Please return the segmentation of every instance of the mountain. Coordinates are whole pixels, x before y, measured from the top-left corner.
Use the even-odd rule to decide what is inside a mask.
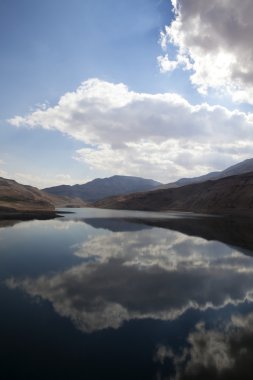
[[[55,208],[53,203],[49,197],[41,191],[34,187],[30,186],[22,185],[13,180],[7,179],[0,177],[0,212],[3,213],[23,212],[50,213],[54,213]]]
[[[227,177],[216,180],[212,180],[180,187],[156,190],[149,192],[145,192],[120,196],[116,197],[112,197],[93,203],[94,207],[117,209],[142,210],[149,211],[165,211],[170,210],[185,211],[205,213],[238,213],[247,214],[253,211],[253,172]]]
[[[161,185],[161,183],[150,179],[145,179],[138,177],[126,176],[122,176],[116,175],[111,177],[102,179],[98,178],[84,184],[71,186],[65,185],[57,186],[43,189],[43,192],[54,195],[59,196],[67,196],[71,198],[79,198],[85,201],[91,202],[99,200],[110,196],[119,195],[151,190]]]
[[[188,178],[184,178],[180,179],[175,182],[167,184],[160,186],[161,190],[163,188],[171,188],[184,186],[190,184],[203,182],[209,180],[214,180],[234,175],[238,175],[250,172],[253,172],[253,158],[251,158],[239,163],[229,167],[226,169],[222,171],[211,172],[207,174],[198,177]]]
[[[43,191],[41,191],[53,205],[58,208],[75,208],[86,207],[90,204],[89,203],[82,200],[83,199],[77,198],[78,197],[73,198],[66,196],[59,196],[51,194],[49,194]]]
[[[220,173],[220,178],[229,176],[241,174],[251,172],[253,172],[253,158],[251,158],[243,161],[228,168],[221,172]]]

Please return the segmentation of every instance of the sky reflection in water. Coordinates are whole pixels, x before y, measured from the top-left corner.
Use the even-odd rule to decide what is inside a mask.
[[[139,346],[149,359],[134,365],[136,372],[128,374],[134,378],[146,377],[159,379],[228,378],[237,378],[239,373],[244,373],[244,378],[249,378],[252,367],[250,358],[253,352],[253,259],[251,255],[251,240],[247,238],[252,230],[249,221],[235,222],[205,218],[192,219],[190,214],[179,220],[175,215],[168,221],[164,220],[166,215],[147,214],[148,220],[144,220],[145,213],[123,213],[79,209],[77,214],[70,214],[58,220],[24,222],[0,229],[1,254],[0,259],[3,294],[7,292],[26,297],[24,302],[32,302],[34,308],[40,308],[69,322],[80,340],[92,342],[97,334],[107,334],[104,343],[110,346],[113,353],[117,350],[110,341],[117,335],[119,345],[125,342],[126,328],[135,332],[136,324],[142,328],[150,323],[144,338],[140,339]],[[102,354],[98,348],[96,357],[91,358],[95,364],[103,363]],[[125,365],[131,368],[131,355],[124,354]],[[82,375],[97,378],[101,375],[91,374],[87,366]],[[241,242],[233,231],[243,230]],[[46,325],[48,330],[53,331],[54,323]],[[156,332],[159,323],[159,333],[154,335],[153,327]],[[114,372],[107,368],[112,378]],[[178,333],[173,337],[173,329]],[[89,351],[89,344],[85,349]]]

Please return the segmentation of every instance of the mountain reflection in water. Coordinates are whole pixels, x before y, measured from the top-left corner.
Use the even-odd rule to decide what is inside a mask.
[[[253,367],[251,358],[253,351],[253,292],[252,223],[250,219],[233,220],[228,218],[200,217],[175,215],[171,218],[147,213],[142,215],[133,213],[124,215],[113,212],[106,212],[79,210],[77,214],[69,215],[59,220],[21,223],[1,229],[0,238],[6,251],[2,253],[0,259],[8,270],[2,274],[2,283],[10,294],[28,295],[24,302],[36,300],[32,307],[46,309],[48,313],[55,314],[63,321],[71,321],[72,327],[66,328],[66,336],[77,334],[79,339],[89,345],[83,350],[89,350],[98,335],[104,338],[104,344],[110,346],[110,354],[96,346],[96,355],[89,358],[90,363],[96,364],[111,377],[128,378],[114,369],[103,364],[105,355],[108,362],[113,362],[111,355],[119,354],[119,345],[126,344],[126,334],[136,334],[136,326],[146,334],[140,336],[136,348],[129,342],[133,351],[142,350],[141,359],[135,363],[125,346],[124,357],[118,358],[128,369],[124,375],[133,378],[182,379],[237,379],[241,373],[245,379],[250,378]],[[35,236],[41,251],[38,253],[40,265],[51,246],[51,257],[47,256],[43,271],[33,270],[31,274],[27,265],[21,273],[16,274],[14,261],[8,262],[7,254],[16,249],[24,258],[34,240],[29,241],[28,236]],[[91,373],[86,360],[82,358],[75,365],[80,366],[80,378],[101,378],[101,373]],[[53,324],[46,327],[52,332],[52,340],[57,330]],[[117,345],[111,343],[117,335]],[[48,311],[48,304],[53,307]],[[70,361],[70,368],[75,363]],[[57,247],[57,252],[52,250]],[[67,348],[68,338],[65,343]]]

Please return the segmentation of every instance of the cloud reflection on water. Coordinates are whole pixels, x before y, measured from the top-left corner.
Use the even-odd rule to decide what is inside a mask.
[[[187,236],[177,232],[154,228],[149,230],[125,232],[118,232],[89,238],[75,251],[75,255],[84,258],[86,262],[57,274],[43,275],[37,278],[9,278],[5,283],[11,288],[21,288],[30,295],[50,301],[57,313],[71,319],[77,328],[85,332],[91,332],[109,327],[116,328],[120,327],[125,320],[149,318],[167,320],[172,320],[177,318],[190,308],[195,308],[203,310],[209,307],[216,308],[221,308],[229,303],[238,304],[246,299],[251,300],[253,292],[253,260],[236,250],[218,242],[209,242],[200,238]]]
[[[236,314],[232,315],[229,323],[225,326],[220,322],[216,327],[209,329],[205,326],[204,322],[199,322],[192,331],[188,334],[186,345],[177,352],[173,352],[170,346],[158,345],[155,351],[154,358],[154,362],[162,364],[157,373],[157,378],[162,379],[180,380],[221,379],[251,379],[253,367],[252,357],[253,353],[253,312],[244,315]],[[170,361],[174,368],[174,376],[161,375],[161,370],[167,361]]]

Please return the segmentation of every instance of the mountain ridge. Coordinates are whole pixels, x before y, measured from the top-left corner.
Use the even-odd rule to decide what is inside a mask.
[[[240,212],[247,213],[253,209],[253,158],[235,164],[220,172],[212,172],[200,177],[190,178],[182,178],[176,182],[178,186],[161,187],[160,183],[156,181],[139,177],[117,175],[105,178],[97,178],[83,185],[63,185],[41,190],[28,185],[23,185],[11,179],[0,178],[0,212],[34,212],[39,213],[54,212],[55,207],[93,207],[155,211],[173,210],[180,211],[188,211],[209,213]]]
[[[21,184],[14,180],[0,177],[0,213],[1,219],[4,215],[5,217],[25,215],[28,219],[32,214],[36,217],[42,217],[47,215],[51,217],[55,215],[55,207],[85,207],[86,205],[84,202],[78,199],[70,199],[67,197],[59,197],[47,194],[33,186]]]
[[[136,210],[149,211],[183,211],[214,214],[231,213],[252,214],[253,210],[253,172],[226,177],[215,180],[209,180],[204,182],[187,185],[175,188],[161,189],[151,191],[109,198],[93,203],[93,207],[103,208]]]
[[[139,177],[114,175],[114,176],[103,178],[97,178],[84,184],[68,185],[63,185],[42,189],[42,191],[48,194],[52,195],[73,197],[77,197],[83,200],[83,201],[92,202],[105,198],[109,196],[126,194],[129,193],[133,193],[141,191],[147,191],[155,188],[162,185],[160,182],[149,179]]]
[[[54,213],[55,209],[54,205],[50,199],[38,189],[34,187],[27,185],[23,185],[11,179],[6,179],[0,176],[0,212],[3,213],[5,212],[10,213],[20,212],[41,213]]]
[[[184,186],[190,184],[196,183],[200,183],[209,180],[214,180],[234,175],[238,175],[250,172],[253,172],[253,158],[250,158],[243,161],[233,165],[223,170],[219,171],[211,172],[197,177],[181,178],[177,181],[166,184],[159,187],[161,189],[171,188]]]

